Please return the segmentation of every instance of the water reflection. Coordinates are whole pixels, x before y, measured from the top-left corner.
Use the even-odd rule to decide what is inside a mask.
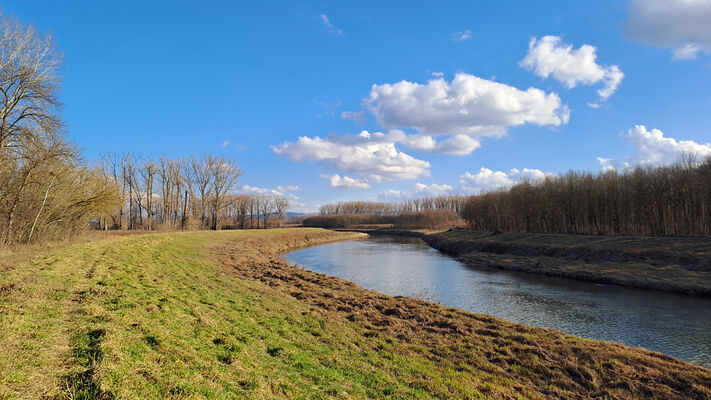
[[[388,294],[416,297],[475,312],[492,315],[511,321],[560,330],[578,336],[624,343],[628,345],[647,348],[700,364],[711,365],[711,300],[660,292],[596,284],[552,277],[468,266],[432,249],[419,239],[396,237],[373,237],[368,240],[336,243],[299,250],[285,255],[290,262],[304,265],[308,269],[351,280],[366,288]]]

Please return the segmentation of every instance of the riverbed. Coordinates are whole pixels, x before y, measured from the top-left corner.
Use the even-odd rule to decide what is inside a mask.
[[[711,366],[711,299],[694,297],[656,291],[597,284],[567,279],[481,267],[469,266],[431,248],[418,238],[387,236],[374,236],[365,240],[340,242],[307,248],[286,254],[286,260],[311,270],[351,280],[366,288],[390,295],[410,296],[474,312],[495,316],[509,321],[558,330],[585,338],[618,342],[657,351],[701,365]]]

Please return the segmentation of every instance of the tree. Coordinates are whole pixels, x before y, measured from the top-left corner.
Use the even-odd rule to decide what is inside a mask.
[[[51,37],[42,38],[32,27],[25,27],[13,18],[3,17],[0,21],[0,150],[4,157],[7,151],[21,152],[28,150],[22,148],[30,142],[27,138],[37,138],[54,134],[61,129],[61,120],[59,116],[59,103],[57,96],[59,85],[59,70],[62,63],[62,56],[55,48]]]
[[[267,194],[259,194],[256,198],[256,202],[261,209],[264,221],[264,229],[268,228],[268,218],[272,211],[273,204],[273,200],[271,196]]]
[[[273,202],[274,208],[277,218],[278,223],[278,227],[281,227],[282,218],[287,211],[289,206],[289,203],[287,198],[281,195],[274,195]]]
[[[229,191],[233,189],[242,173],[242,171],[233,160],[227,160],[223,157],[218,159],[214,159],[209,163],[211,175],[211,199],[213,212],[212,229],[218,230],[222,211],[225,205],[225,196]]]
[[[204,156],[199,160],[193,156],[188,161],[186,170],[192,184],[194,184],[199,203],[201,227],[203,228],[206,226],[207,208],[208,194],[209,196],[212,185],[212,173],[214,169],[215,157],[213,156]]]

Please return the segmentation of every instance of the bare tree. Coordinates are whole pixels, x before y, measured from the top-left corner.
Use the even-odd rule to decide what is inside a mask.
[[[194,157],[189,158],[187,172],[196,191],[196,195],[199,205],[201,226],[203,229],[206,225],[208,198],[211,190],[213,177],[212,172],[214,170],[215,156],[204,156],[199,160]]]
[[[223,157],[219,158],[215,158],[209,165],[211,174],[211,200],[213,213],[212,224],[212,229],[217,230],[220,225],[221,212],[225,205],[225,196],[229,191],[233,189],[242,173],[241,168],[232,160],[227,160]]]
[[[261,209],[262,214],[264,222],[264,229],[268,228],[268,220],[269,216],[272,212],[273,208],[273,200],[271,196],[266,194],[260,194],[256,196],[256,202]]]
[[[275,195],[273,199],[273,204],[277,219],[278,227],[281,227],[281,223],[284,215],[287,211],[289,207],[289,203],[287,198],[282,195]]]
[[[4,153],[8,150],[22,151],[22,146],[29,141],[20,139],[30,136],[36,137],[57,132],[61,127],[61,120],[59,116],[59,103],[57,96],[59,85],[59,70],[62,63],[62,57],[55,47],[50,36],[43,38],[31,27],[25,27],[12,17],[3,17],[0,22],[0,153]]]

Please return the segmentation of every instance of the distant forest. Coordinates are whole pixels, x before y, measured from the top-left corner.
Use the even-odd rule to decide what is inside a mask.
[[[511,187],[470,196],[447,196],[394,203],[366,202],[347,202],[321,206],[320,216],[304,219],[304,225],[338,227],[372,224],[390,224],[396,227],[412,227],[413,222],[423,228],[449,228],[464,223],[468,229],[513,232],[560,233],[607,235],[666,236],[711,236],[711,158],[700,160],[688,156],[673,165],[650,168],[640,167],[620,172],[613,170],[596,173],[572,171],[560,176],[549,176],[539,181],[523,181]],[[453,212],[462,218],[456,221]]]

